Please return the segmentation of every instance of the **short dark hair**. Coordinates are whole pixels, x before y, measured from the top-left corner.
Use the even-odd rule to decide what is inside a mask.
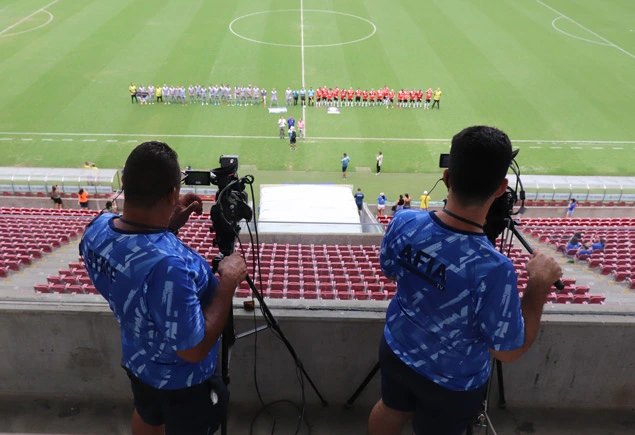
[[[153,207],[166,195],[180,183],[180,170],[177,153],[166,144],[158,141],[148,141],[137,146],[131,153],[125,163],[126,173],[122,176],[125,201],[138,206]]]
[[[512,160],[512,148],[510,139],[505,133],[498,129],[486,126],[473,126],[465,129],[454,136],[452,140],[448,170],[449,174],[449,185],[458,202],[465,206],[483,204],[500,186],[506,175]]]

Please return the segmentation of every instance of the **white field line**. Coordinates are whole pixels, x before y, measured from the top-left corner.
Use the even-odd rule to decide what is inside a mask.
[[[303,0],[300,0],[300,25],[301,47],[301,83],[302,87],[305,91],[306,96],[305,81],[305,54],[304,31],[304,13]],[[308,103],[308,97],[305,96],[304,103],[302,107],[302,118],[306,126],[306,105],[304,105]],[[305,126],[304,134],[304,138],[307,138],[306,132],[306,128]]]
[[[46,10],[45,10],[41,12],[43,12],[49,15],[49,19],[45,22],[35,27],[18,32],[5,34],[0,35],[0,38],[10,37],[15,36],[34,31],[46,26],[52,22],[54,18],[53,14]]]
[[[567,19],[581,28],[585,30],[599,39],[603,41],[607,44],[619,50],[634,59],[635,59],[635,55],[624,49],[598,34],[589,29],[576,21],[552,7],[540,0],[534,0],[538,3],[555,13]]]
[[[9,26],[0,32],[0,35],[2,35],[18,25],[32,17],[38,13],[44,11],[44,10],[58,2],[60,0],[55,0],[43,7],[37,10],[26,17],[23,18],[17,22]]]
[[[279,140],[278,136],[219,135],[187,134],[165,134],[157,133],[151,134],[129,133],[92,133],[48,132],[0,132],[0,136],[56,136],[79,137],[118,137],[161,138],[182,138],[205,139],[248,139],[259,140],[266,139]],[[532,144],[564,144],[587,145],[635,145],[635,140],[629,141],[583,140],[560,140],[538,139],[517,139],[512,141],[513,144],[519,144],[523,143]],[[334,140],[341,141],[345,140],[362,141],[410,142],[444,143],[449,144],[452,138],[395,138],[385,137],[379,138],[331,137],[314,137],[313,140]],[[13,138],[8,138],[0,137],[0,140],[10,140]],[[84,141],[95,141],[92,139],[84,139]]]
[[[556,26],[556,22],[561,19],[566,18],[562,16],[560,16],[555,18],[552,22],[552,27],[559,32],[569,37],[580,40],[586,42],[592,43],[598,45],[604,46],[608,46],[610,47],[611,45],[604,42],[601,42],[588,39],[577,36],[569,33],[561,29]]]

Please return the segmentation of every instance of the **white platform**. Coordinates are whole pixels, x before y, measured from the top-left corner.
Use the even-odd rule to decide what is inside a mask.
[[[260,189],[260,202],[258,224],[260,232],[267,233],[328,233],[355,234],[362,233],[362,227],[353,195],[353,187],[348,185],[308,184],[289,184],[287,185],[262,185]]]

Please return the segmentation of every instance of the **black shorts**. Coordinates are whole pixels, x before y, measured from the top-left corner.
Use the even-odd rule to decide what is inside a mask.
[[[414,413],[412,423],[414,435],[425,434],[462,435],[478,412],[486,397],[487,384],[474,390],[466,391],[453,391],[439,385],[414,371],[397,357],[382,336],[379,353],[379,357],[381,372],[381,381],[382,399],[386,406],[397,411]]]
[[[55,204],[62,204],[62,202],[61,198],[51,198]]]
[[[431,100],[430,99],[426,99],[426,101],[428,104]]]
[[[347,170],[347,166],[343,166],[342,168],[342,172],[346,172]]]
[[[80,202],[79,205],[80,203],[81,208],[88,208],[88,202]]]
[[[362,97],[356,96],[355,99],[356,102],[359,102],[361,98]]]
[[[127,374],[131,382],[135,408],[137,412],[145,423],[154,426],[165,425],[165,435],[206,435],[214,432],[219,428],[227,409],[229,401],[229,392],[219,374],[215,374],[205,382],[191,387],[174,390],[160,390],[145,384],[126,369]],[[218,402],[214,406],[210,397],[212,389],[218,397]]]

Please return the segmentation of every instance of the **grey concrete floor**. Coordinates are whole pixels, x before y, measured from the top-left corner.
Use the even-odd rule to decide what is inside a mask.
[[[129,424],[132,408],[131,402],[81,401],[54,399],[4,399],[0,400],[0,434],[49,435],[56,434],[81,435],[130,434]],[[496,432],[500,435],[631,435],[635,433],[635,410],[612,411],[604,410],[523,409],[510,409],[506,410],[492,409],[490,413]],[[309,424],[303,426],[299,433],[317,435],[364,435],[370,406],[355,406],[351,411],[337,405],[327,407],[309,406],[306,410],[306,420]],[[251,423],[259,411],[260,407],[232,405],[229,421],[229,434],[294,434],[298,418],[297,411],[290,406],[283,405],[272,409],[275,419],[262,412],[256,422],[254,430],[250,432]],[[476,430],[475,434],[486,434],[485,429]],[[407,427],[401,434],[411,434]]]

